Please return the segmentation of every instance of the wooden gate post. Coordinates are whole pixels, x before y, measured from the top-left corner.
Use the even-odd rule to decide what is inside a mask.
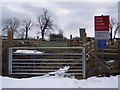
[[[8,35],[7,42],[8,47],[12,47],[13,45],[13,31],[8,31]]]
[[[97,54],[98,48],[98,44],[97,46],[98,42],[95,38],[95,47],[94,45],[95,51],[96,56]]]
[[[12,73],[12,48],[11,46],[8,50],[9,54],[8,59],[9,60],[8,63],[9,63],[8,66],[8,72],[10,76]]]
[[[118,62],[118,67],[120,67],[120,37],[118,40],[118,59],[119,57]]]
[[[0,75],[2,75],[2,37],[0,35]]]
[[[92,60],[92,55],[91,57],[92,51],[92,38],[90,38],[90,60]]]
[[[118,46],[119,56],[118,54],[119,57],[119,61],[120,59],[120,38],[118,41]]]
[[[13,45],[13,31],[8,31],[7,35],[8,33],[7,42],[7,53],[8,51],[7,55],[8,53],[7,58],[7,59],[6,63],[7,61],[6,66],[6,71],[7,69],[6,74],[9,75],[10,75],[11,72],[9,71],[11,71],[10,66],[11,62],[10,64],[10,59],[11,53],[10,55],[10,51],[9,47],[10,49]]]

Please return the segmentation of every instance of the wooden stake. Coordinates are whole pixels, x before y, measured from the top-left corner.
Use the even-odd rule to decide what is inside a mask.
[[[12,31],[8,31],[8,35],[7,42],[8,47],[12,47],[13,45],[13,32]]]

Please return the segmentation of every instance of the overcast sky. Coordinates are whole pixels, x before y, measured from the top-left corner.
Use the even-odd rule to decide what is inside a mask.
[[[74,2],[46,2],[34,2],[31,0],[33,2],[2,2],[2,16],[3,20],[5,18],[15,17],[21,20],[25,19],[30,18],[35,22],[38,15],[41,14],[42,8],[44,8],[48,9],[51,14],[52,14],[52,18],[55,24],[57,24],[63,31],[65,36],[69,38],[69,35],[78,36],[79,36],[79,28],[82,27],[86,28],[87,36],[95,37],[94,36],[94,16],[97,15],[110,15],[110,19],[112,17],[117,19],[118,17],[118,2],[86,2],[88,1],[84,2],[80,1]],[[35,26],[30,32],[30,37],[33,36],[37,36],[37,29]]]

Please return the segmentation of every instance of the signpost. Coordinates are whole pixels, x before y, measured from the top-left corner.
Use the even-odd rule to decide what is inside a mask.
[[[95,16],[94,18],[95,22],[94,20],[95,24],[95,39],[98,40],[98,48],[101,48],[101,59],[104,60],[103,49],[104,48],[106,48],[106,40],[110,39],[109,38],[109,16],[107,16],[109,15],[105,16],[101,15],[103,16]]]

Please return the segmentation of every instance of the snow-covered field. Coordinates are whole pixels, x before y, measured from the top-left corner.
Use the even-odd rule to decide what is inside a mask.
[[[118,88],[118,76],[104,77],[99,78],[97,77],[91,77],[87,79],[80,80],[68,78],[61,77],[55,76],[45,77],[47,76],[42,76],[29,78],[17,79],[13,78],[3,77],[0,76],[0,79],[2,79],[2,88]]]

